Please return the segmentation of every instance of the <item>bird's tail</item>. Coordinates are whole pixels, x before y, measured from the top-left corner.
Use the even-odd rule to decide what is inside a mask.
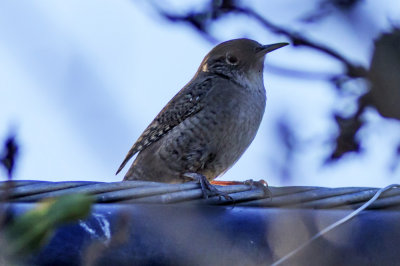
[[[125,158],[118,169],[116,173],[116,175],[122,170],[127,163],[134,155],[137,151],[136,145],[134,145],[129,151]]]

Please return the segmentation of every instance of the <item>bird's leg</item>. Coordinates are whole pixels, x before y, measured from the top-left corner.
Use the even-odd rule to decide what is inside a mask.
[[[219,185],[223,186],[234,185],[240,185],[244,184],[245,185],[249,185],[251,189],[254,187],[258,187],[263,189],[265,195],[272,199],[272,195],[269,189],[268,188],[268,183],[264,180],[262,179],[258,181],[254,181],[253,179],[248,179],[250,180],[242,181],[222,181],[214,180],[210,182],[213,185]]]
[[[212,180],[210,183],[213,185],[227,186],[232,185],[240,185],[244,183],[245,182],[239,181],[226,181],[216,180]]]
[[[231,198],[228,194],[217,189],[212,185],[204,175],[197,173],[185,173],[184,176],[192,179],[200,183],[201,188],[203,195],[204,198],[206,198],[214,196],[223,197],[227,200],[233,201],[232,196]]]

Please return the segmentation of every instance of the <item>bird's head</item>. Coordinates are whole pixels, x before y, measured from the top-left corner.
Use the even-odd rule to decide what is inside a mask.
[[[199,71],[221,74],[234,78],[239,75],[243,75],[251,76],[259,74],[262,77],[263,68],[265,55],[270,52],[289,44],[287,43],[278,43],[267,45],[263,45],[253,40],[243,38],[241,39],[236,39],[227,41],[219,44],[210,51],[203,60],[199,68]]]

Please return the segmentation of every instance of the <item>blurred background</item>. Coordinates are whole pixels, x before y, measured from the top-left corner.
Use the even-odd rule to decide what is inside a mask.
[[[219,42],[242,37],[250,38],[264,44],[287,41],[293,45],[267,55],[264,77],[268,100],[265,115],[256,138],[239,162],[218,180],[265,179],[270,185],[365,186],[381,186],[399,182],[400,174],[400,80],[400,35],[396,27],[400,25],[400,6],[396,0],[369,1],[365,0],[254,1],[127,1],[86,0],[54,1],[48,0],[26,1],[2,0],[0,6],[0,141],[4,142],[8,136],[14,136],[18,149],[13,175],[14,179],[120,181],[128,167],[118,177],[114,174],[127,152],[145,128],[162,108],[193,76],[206,53]],[[6,157],[6,148],[2,149],[3,163]],[[0,173],[6,178],[6,170]]]

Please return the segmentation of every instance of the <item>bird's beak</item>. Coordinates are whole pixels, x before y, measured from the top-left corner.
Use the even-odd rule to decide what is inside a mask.
[[[290,44],[288,43],[277,43],[273,44],[265,45],[261,46],[261,48],[259,52],[260,54],[264,55],[270,52],[285,46]]]

